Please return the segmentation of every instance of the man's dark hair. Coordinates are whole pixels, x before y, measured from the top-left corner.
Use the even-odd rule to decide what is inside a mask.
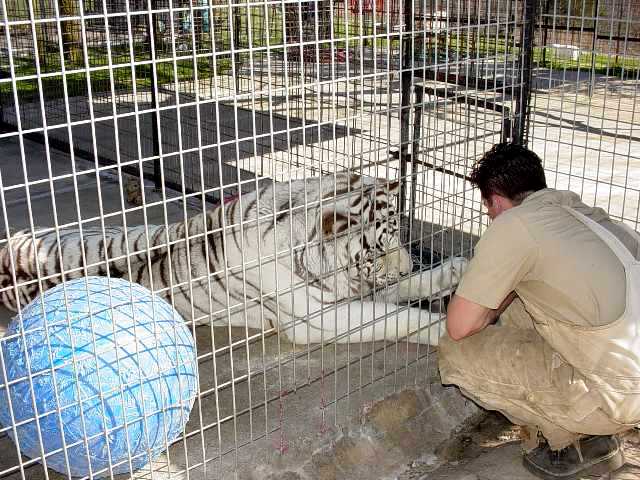
[[[470,177],[470,183],[479,188],[484,199],[489,199],[492,194],[497,194],[505,197],[516,203],[520,203],[529,193],[543,189],[547,187],[544,171],[541,160],[537,154],[523,146],[512,143],[500,143],[495,145],[478,160],[473,167]]]

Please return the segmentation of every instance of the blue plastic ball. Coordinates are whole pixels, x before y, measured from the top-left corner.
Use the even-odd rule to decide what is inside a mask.
[[[144,466],[165,449],[184,429],[197,392],[197,362],[192,335],[179,314],[165,301],[141,286],[125,280],[100,277],[87,277],[68,281],[49,290],[29,304],[22,312],[22,322],[15,316],[0,344],[6,375],[5,379],[0,364],[0,423],[5,427],[17,426],[17,439],[12,428],[8,432],[23,454],[32,458],[41,457],[41,442],[48,467],[70,476],[105,476],[130,472]]]

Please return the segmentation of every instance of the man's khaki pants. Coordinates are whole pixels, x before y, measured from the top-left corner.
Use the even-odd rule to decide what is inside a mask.
[[[533,322],[520,300],[516,299],[500,317],[500,325],[492,325],[473,335],[456,342],[445,336],[440,340],[439,363],[442,383],[457,385],[465,395],[486,409],[499,411],[515,424],[525,426],[534,436],[540,430],[553,449],[560,449],[571,444],[582,434],[596,435],[615,434],[628,428],[615,423],[598,407],[595,392],[588,392],[579,373],[566,363],[562,359],[534,329]]]

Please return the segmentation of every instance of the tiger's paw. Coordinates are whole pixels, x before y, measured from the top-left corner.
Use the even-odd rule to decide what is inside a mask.
[[[453,257],[446,260],[441,264],[434,268],[429,270],[424,270],[407,277],[400,282],[401,292],[401,297],[413,300],[419,300],[429,305],[429,309],[432,310],[435,303],[439,304],[455,290],[468,264],[468,260],[463,257]]]
[[[431,296],[436,295],[440,297],[448,296],[455,290],[468,266],[469,261],[464,257],[451,257],[443,262],[439,269],[438,275],[434,275]]]
[[[454,257],[451,259],[452,281],[453,284],[457,285],[460,281],[469,264],[469,260],[464,257]]]

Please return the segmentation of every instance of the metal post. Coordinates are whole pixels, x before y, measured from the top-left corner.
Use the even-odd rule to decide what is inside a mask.
[[[591,56],[591,64],[588,93],[589,97],[591,97],[593,93],[595,86],[595,60],[596,56],[595,51],[598,32],[598,20],[599,0],[595,0],[594,7],[593,15],[594,21],[594,30],[592,35]]]
[[[532,75],[535,32],[535,24],[537,12],[537,0],[526,0],[523,10],[523,22],[520,46],[521,51],[519,65],[521,74],[522,84],[517,92],[515,109],[513,135],[513,142],[523,145],[527,144],[527,128],[529,107],[531,92]]]
[[[621,31],[622,21],[618,21],[617,24],[616,45],[615,50],[615,59],[614,66],[617,67],[619,59],[620,47]],[[624,0],[621,0],[619,8],[620,8],[618,16],[618,19],[622,19],[622,14],[624,7]]]
[[[414,86],[415,99],[414,100],[414,122],[412,132],[412,141],[411,160],[412,164],[411,171],[411,187],[409,203],[409,210],[412,214],[409,220],[409,241],[413,241],[413,235],[411,235],[413,223],[413,216],[416,210],[417,192],[417,188],[418,174],[417,176],[418,155],[421,144],[420,140],[421,138],[422,120],[424,100],[424,83]]]
[[[153,166],[153,171],[154,185],[156,190],[160,190],[162,187],[160,154],[159,135],[159,131],[160,127],[157,114],[152,115],[152,153],[154,157]],[[151,22],[147,20],[147,37],[149,43],[153,42],[155,48],[153,51],[157,52],[158,48],[161,48],[160,40],[157,35],[159,28],[157,16]],[[151,75],[152,79],[151,92],[151,99],[153,111],[157,112],[159,106],[157,97],[158,91],[157,67],[155,62],[151,66]],[[156,0],[151,0],[152,10],[157,10]],[[155,60],[151,54],[151,61]]]
[[[240,54],[238,53],[238,49],[241,48],[240,43],[240,34],[242,26],[242,20],[240,16],[236,13],[236,9],[232,7],[233,35],[233,44],[234,54],[233,61],[235,65],[236,70],[235,81],[235,93],[238,94],[240,90],[240,77],[237,70],[240,64]]]
[[[407,180],[406,178],[407,172],[407,162],[411,161],[408,157],[408,151],[410,131],[411,112],[410,109],[412,90],[413,73],[412,66],[413,48],[412,44],[413,34],[413,0],[404,0],[404,30],[401,36],[401,71],[400,75],[401,91],[400,132],[400,147],[399,151],[400,171],[400,177],[399,210],[402,214],[405,208]]]
[[[544,16],[544,21],[540,23],[543,30],[542,47],[543,47],[542,54],[542,66],[546,68],[546,57],[548,34],[548,29],[549,27],[547,17],[551,4],[552,0],[547,0],[545,3],[545,7],[543,12]]]
[[[41,66],[47,68],[48,66],[48,57],[47,50],[49,42],[48,33],[48,26],[45,24],[41,26],[40,31],[42,35],[42,44],[43,48],[39,47],[39,51],[44,54],[40,60],[41,62]],[[43,19],[47,16],[45,0],[40,0],[40,14]]]

